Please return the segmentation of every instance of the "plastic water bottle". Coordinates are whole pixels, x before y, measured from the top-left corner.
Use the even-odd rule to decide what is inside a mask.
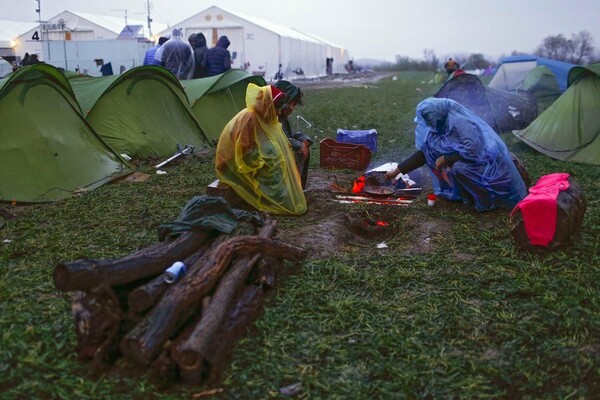
[[[164,281],[170,284],[176,281],[185,274],[186,270],[186,266],[183,262],[177,261],[170,266],[164,273]]]

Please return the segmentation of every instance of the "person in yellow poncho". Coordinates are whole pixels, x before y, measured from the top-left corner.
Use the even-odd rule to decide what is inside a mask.
[[[250,82],[246,92],[246,108],[238,113],[223,129],[218,142],[215,160],[216,173],[220,181],[228,185],[243,199],[258,210],[275,214],[285,214],[300,215],[306,212],[307,205],[302,188],[300,176],[296,167],[292,150],[288,139],[278,121],[276,107],[285,105],[285,94],[273,86],[260,87]]]

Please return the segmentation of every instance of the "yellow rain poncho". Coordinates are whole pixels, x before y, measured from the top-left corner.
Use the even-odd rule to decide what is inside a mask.
[[[260,87],[250,82],[246,92],[246,108],[238,113],[224,128],[218,142],[215,160],[216,174],[221,181],[233,188],[235,192],[249,204],[261,211],[276,214],[290,214],[299,215],[306,212],[306,200],[303,193],[300,178],[289,142],[278,121],[270,86]]]

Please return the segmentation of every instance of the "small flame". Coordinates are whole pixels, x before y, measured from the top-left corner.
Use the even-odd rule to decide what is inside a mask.
[[[353,183],[352,193],[361,193],[363,190],[365,186],[365,176],[363,175],[361,176],[355,180],[354,185]]]
[[[364,225],[369,226],[385,227],[389,225],[387,222],[378,220],[379,221],[374,221],[370,219],[364,221]]]

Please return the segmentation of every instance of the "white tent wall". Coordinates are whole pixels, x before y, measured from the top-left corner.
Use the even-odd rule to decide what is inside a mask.
[[[38,24],[20,35],[17,39],[17,45],[15,48],[15,54],[22,58],[26,52],[32,54],[38,54],[41,61],[45,61],[42,47],[47,48],[46,40],[63,42],[62,40],[75,42],[115,40],[126,25],[124,19],[115,17],[68,11],[64,11],[50,19],[42,25]],[[144,26],[143,35],[148,34],[143,21],[129,19],[128,24],[136,24]],[[165,29],[166,25],[155,23],[155,28]]]
[[[292,79],[300,77],[314,77],[326,75],[326,59],[329,53],[334,60],[334,71],[343,72],[347,57],[345,49],[338,48],[318,39],[287,27],[226,11],[216,6],[213,6],[173,26],[183,28],[185,39],[193,33],[202,32],[207,40],[207,46],[212,47],[220,35],[227,35],[231,43],[228,49],[233,57],[234,51],[237,55],[231,67],[245,69],[250,73],[264,76],[267,81],[272,81],[282,63],[281,71],[286,79]],[[170,29],[158,33],[161,37],[172,33]],[[299,75],[292,71],[301,69],[305,75]]]
[[[41,48],[39,44],[32,46],[28,45],[32,34],[27,35],[27,33],[33,30],[39,25],[35,23],[15,21],[0,20],[0,56],[16,57],[18,62],[26,52],[41,54]]]
[[[499,67],[491,81],[489,82],[488,86],[495,89],[510,91],[515,90],[521,85],[526,75],[531,69],[537,66],[537,61],[533,60],[534,61],[528,61],[504,63]]]
[[[278,63],[282,64],[281,71],[283,74],[284,79],[290,80],[303,77],[315,77],[325,75],[326,53],[326,49],[324,45],[317,43],[304,41],[299,39],[276,35],[280,44],[272,50],[279,50],[273,56],[275,62],[267,67],[267,74],[264,76],[267,81],[272,80],[278,69]],[[304,74],[295,72],[301,70]]]
[[[101,76],[100,65],[94,60],[102,60],[103,64],[111,63],[114,75],[120,74],[122,68],[126,70],[142,65],[145,53],[153,44],[148,42],[139,42],[136,40],[98,40],[94,41],[48,41],[44,42],[43,53],[45,62],[56,67],[67,69],[73,71],[77,68],[82,73],[86,72],[92,76]]]
[[[327,48],[327,58],[333,58],[333,62],[332,71],[334,74],[347,73],[345,66],[349,60],[347,51],[345,49],[328,45]]]
[[[321,38],[314,35],[307,35],[326,45],[326,58],[333,58],[332,73],[347,73],[345,67],[349,60],[347,50],[337,45],[331,43]]]

